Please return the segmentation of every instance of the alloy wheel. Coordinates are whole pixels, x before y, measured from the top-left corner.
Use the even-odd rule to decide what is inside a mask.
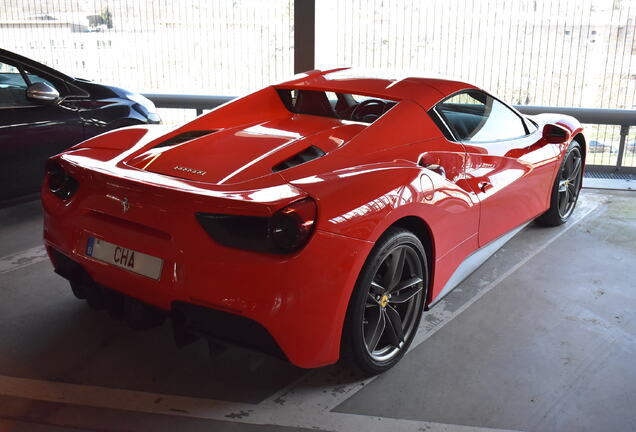
[[[365,345],[368,353],[372,359],[378,362],[386,362],[395,357],[403,348],[416,329],[418,310],[422,307],[424,288],[424,276],[420,258],[415,248],[408,244],[401,244],[392,249],[385,257],[375,274],[368,291],[363,318],[363,332]]]
[[[567,219],[573,211],[579,194],[582,171],[582,158],[579,149],[575,147],[568,155],[561,172],[558,191],[558,206],[559,216],[563,219]]]

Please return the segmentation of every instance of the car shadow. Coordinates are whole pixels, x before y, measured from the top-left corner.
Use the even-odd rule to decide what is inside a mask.
[[[180,349],[175,346],[169,321],[159,327],[146,330],[132,330],[122,321],[113,320],[106,311],[94,311],[85,303],[74,298],[69,288],[66,293],[58,289],[39,296],[29,296],[28,300],[36,304],[27,305],[27,309],[38,310],[33,314],[13,316],[12,322],[2,322],[3,328],[11,329],[2,341],[4,355],[0,359],[0,374],[11,376],[70,383],[247,403],[258,403],[303,376],[307,371],[270,356],[236,347],[216,350],[210,354],[206,341],[200,340]],[[33,287],[38,291],[46,291],[46,287]]]

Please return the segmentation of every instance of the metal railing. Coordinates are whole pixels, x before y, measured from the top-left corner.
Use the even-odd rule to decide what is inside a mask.
[[[195,109],[198,116],[205,110],[209,110],[217,107],[236,98],[235,96],[192,95],[162,94],[144,94],[144,96],[151,100],[157,108],[188,109]]]
[[[636,110],[587,108],[542,106],[516,105],[515,108],[526,115],[534,115],[542,113],[553,113],[567,115],[575,117],[583,124],[604,125],[620,126],[620,138],[616,165],[603,165],[587,164],[591,168],[615,171],[625,171],[636,172],[636,167],[628,166],[623,166],[622,162],[626,151],[627,138],[629,134],[630,127],[636,126]],[[198,95],[156,94],[144,94],[159,108],[186,109],[194,109],[199,116],[205,110],[209,110],[215,108],[236,98],[232,96]]]
[[[619,136],[620,136],[616,165],[600,165],[588,164],[588,167],[607,169],[615,171],[636,171],[636,167],[624,167],[623,163],[630,126],[636,126],[636,110],[612,109],[583,108],[567,107],[541,106],[527,106],[519,105],[514,107],[524,114],[533,115],[547,112],[568,115],[576,118],[583,124],[609,125],[620,126]]]

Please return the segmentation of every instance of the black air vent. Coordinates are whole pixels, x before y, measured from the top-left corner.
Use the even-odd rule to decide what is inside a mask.
[[[197,138],[216,132],[216,130],[196,130],[192,131],[188,131],[172,137],[154,146],[153,148],[157,148],[171,146],[179,144],[189,140]]]
[[[286,169],[291,168],[310,161],[325,155],[325,152],[319,148],[314,146],[310,146],[301,152],[274,166],[272,169],[273,172],[278,172]]]

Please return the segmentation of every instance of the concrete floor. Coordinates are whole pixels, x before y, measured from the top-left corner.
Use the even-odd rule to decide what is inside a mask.
[[[201,342],[180,350],[174,347],[168,326],[139,333],[74,299],[65,281],[53,273],[40,245],[41,217],[38,202],[27,203],[0,211],[0,431],[62,432],[91,430],[110,431],[250,431],[327,430],[342,431],[405,430],[414,431],[496,429],[561,431],[636,431],[636,194],[629,192],[584,190],[572,220],[565,226],[550,229],[530,225],[426,315],[412,349],[398,366],[380,377],[363,380],[336,366],[308,372],[260,354],[231,347],[210,359],[206,345]]]

